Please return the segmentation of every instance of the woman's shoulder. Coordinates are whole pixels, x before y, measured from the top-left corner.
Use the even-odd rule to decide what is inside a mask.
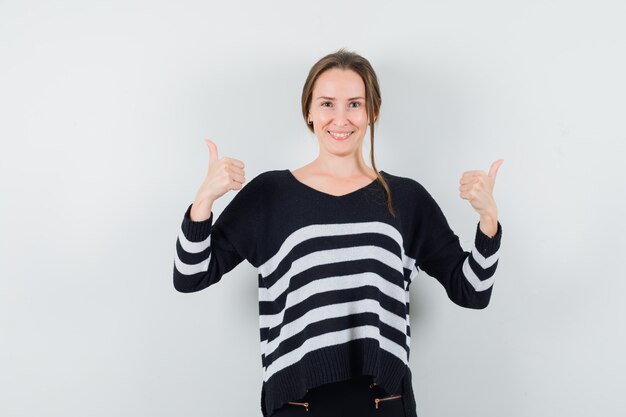
[[[244,188],[248,186],[252,188],[265,187],[275,185],[276,181],[280,178],[284,170],[273,169],[275,170],[269,170],[263,171],[254,176],[251,180],[244,184]]]
[[[383,170],[380,170],[381,174],[386,180],[393,192],[395,190],[399,192],[407,193],[408,192],[423,196],[429,194],[425,187],[417,180],[412,177],[393,174]]]
[[[239,190],[238,194],[242,194],[242,198],[260,201],[261,199],[265,200],[269,198],[278,190],[282,189],[285,183],[285,170],[273,169],[275,170],[270,170],[262,171],[249,180],[245,182],[243,187]]]

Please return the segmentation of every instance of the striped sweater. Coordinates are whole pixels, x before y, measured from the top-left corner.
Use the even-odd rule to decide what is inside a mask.
[[[191,203],[184,214],[176,245],[172,283],[176,290],[185,293],[198,291],[213,285],[245,259],[258,270],[258,290],[261,360],[263,371],[261,406],[263,416],[267,417],[287,402],[301,399],[310,388],[360,375],[372,375],[377,384],[391,394],[404,388],[407,416],[417,417],[409,364],[410,347],[409,286],[421,270],[441,282],[450,300],[460,306],[475,309],[485,308],[490,300],[498,258],[502,229],[499,222],[497,234],[490,238],[477,227],[472,251],[464,251],[438,205],[422,185],[413,179],[380,172],[388,182],[396,218],[387,211],[385,190],[378,180],[347,194],[336,196],[314,189],[297,180],[289,169],[266,171],[253,178],[238,192],[215,221],[213,212],[205,221],[192,221],[190,217]]]

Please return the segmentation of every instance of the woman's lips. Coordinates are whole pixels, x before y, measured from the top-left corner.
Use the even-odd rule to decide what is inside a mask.
[[[346,140],[349,138],[350,138],[353,133],[354,132],[335,132],[327,131],[333,139],[341,141]]]

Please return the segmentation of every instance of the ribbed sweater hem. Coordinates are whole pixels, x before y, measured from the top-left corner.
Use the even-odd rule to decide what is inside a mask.
[[[344,380],[363,375],[372,375],[376,383],[388,392],[393,393],[410,389],[406,396],[410,398],[413,405],[413,412],[408,414],[408,417],[416,417],[410,378],[410,372],[407,365],[397,357],[381,348],[376,340],[370,339],[359,339],[342,344],[319,349],[308,353],[297,363],[275,374],[267,381],[263,383],[261,395],[261,409],[264,417],[271,416],[273,412],[289,401],[295,401],[303,397],[307,391],[320,385]],[[406,379],[402,381],[408,369],[408,389]]]

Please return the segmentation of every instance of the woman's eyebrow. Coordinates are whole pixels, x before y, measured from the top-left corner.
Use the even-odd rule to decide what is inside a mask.
[[[328,100],[335,100],[335,98],[333,97],[323,96],[319,96],[321,97],[317,97],[317,100],[323,99]],[[353,97],[348,99],[349,101],[353,100],[362,99],[366,99],[363,97]]]

